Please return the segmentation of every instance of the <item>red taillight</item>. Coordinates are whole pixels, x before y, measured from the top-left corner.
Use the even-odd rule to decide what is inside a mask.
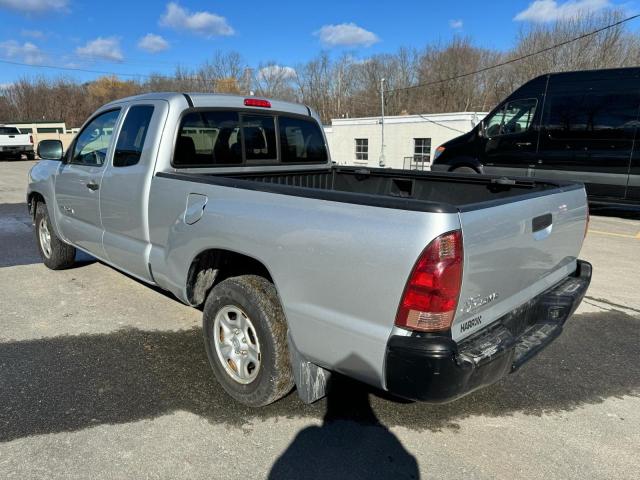
[[[414,267],[408,281],[399,306],[396,319],[396,325],[403,328],[422,331],[440,331],[449,329],[453,320],[457,306],[461,287],[463,261],[462,234],[460,230],[456,230],[441,235],[432,241],[423,252]]]
[[[244,100],[244,105],[247,106],[256,107],[271,108],[271,104],[268,100],[252,98],[247,98],[245,99]]]
[[[34,143],[33,140],[33,136],[31,135],[29,135],[30,139],[30,143],[32,144]]]

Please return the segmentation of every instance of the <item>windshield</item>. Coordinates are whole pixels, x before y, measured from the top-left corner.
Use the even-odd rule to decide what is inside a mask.
[[[0,127],[0,135],[16,135],[20,134],[19,130],[15,127]]]

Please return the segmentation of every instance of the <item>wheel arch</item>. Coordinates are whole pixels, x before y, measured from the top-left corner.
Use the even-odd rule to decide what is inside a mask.
[[[210,290],[221,281],[231,277],[250,274],[264,277],[273,284],[280,299],[277,286],[271,273],[264,262],[246,254],[227,249],[217,248],[209,248],[201,251],[193,257],[188,270],[185,290],[187,302],[193,306],[198,306],[204,303]]]
[[[467,167],[472,168],[479,173],[483,173],[483,165],[477,158],[469,157],[461,157],[450,160],[449,167],[448,171],[451,172],[457,168],[463,167]]]

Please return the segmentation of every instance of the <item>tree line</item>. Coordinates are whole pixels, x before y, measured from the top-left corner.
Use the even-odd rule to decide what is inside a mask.
[[[78,127],[99,106],[112,100],[145,92],[170,91],[250,94],[305,103],[317,111],[324,122],[329,123],[331,118],[374,116],[380,115],[381,79],[385,80],[385,115],[463,111],[488,111],[521,84],[541,74],[561,71],[636,66],[640,65],[640,37],[623,24],[525,59],[519,58],[580,36],[624,18],[620,11],[607,12],[548,24],[531,25],[521,29],[514,40],[514,46],[504,52],[478,46],[468,37],[455,37],[450,41],[431,44],[421,49],[404,47],[394,53],[373,55],[363,59],[346,53],[336,58],[325,51],[305,63],[291,67],[284,67],[271,60],[249,68],[239,53],[219,52],[197,68],[177,67],[173,75],[154,74],[137,81],[105,76],[84,84],[64,75],[58,78],[36,77],[22,78],[0,89],[0,123],[34,120],[64,120],[68,126]],[[476,70],[482,73],[463,76]],[[488,67],[506,63],[498,68]]]

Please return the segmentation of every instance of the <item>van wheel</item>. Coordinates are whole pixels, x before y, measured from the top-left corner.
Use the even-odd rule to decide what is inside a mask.
[[[291,391],[294,385],[287,344],[287,324],[274,285],[263,277],[252,275],[245,275],[226,279],[212,289],[205,303],[203,317],[203,334],[209,362],[218,381],[229,395],[245,405],[255,407],[267,405],[281,398]]]
[[[479,173],[473,168],[472,167],[462,166],[463,167],[458,167],[450,171],[454,173],[467,174],[475,174]]]
[[[57,237],[52,228],[46,205],[40,201],[36,206],[35,225],[36,243],[44,264],[49,268],[53,270],[65,269],[73,265],[75,260],[76,250],[75,248],[65,243]]]

